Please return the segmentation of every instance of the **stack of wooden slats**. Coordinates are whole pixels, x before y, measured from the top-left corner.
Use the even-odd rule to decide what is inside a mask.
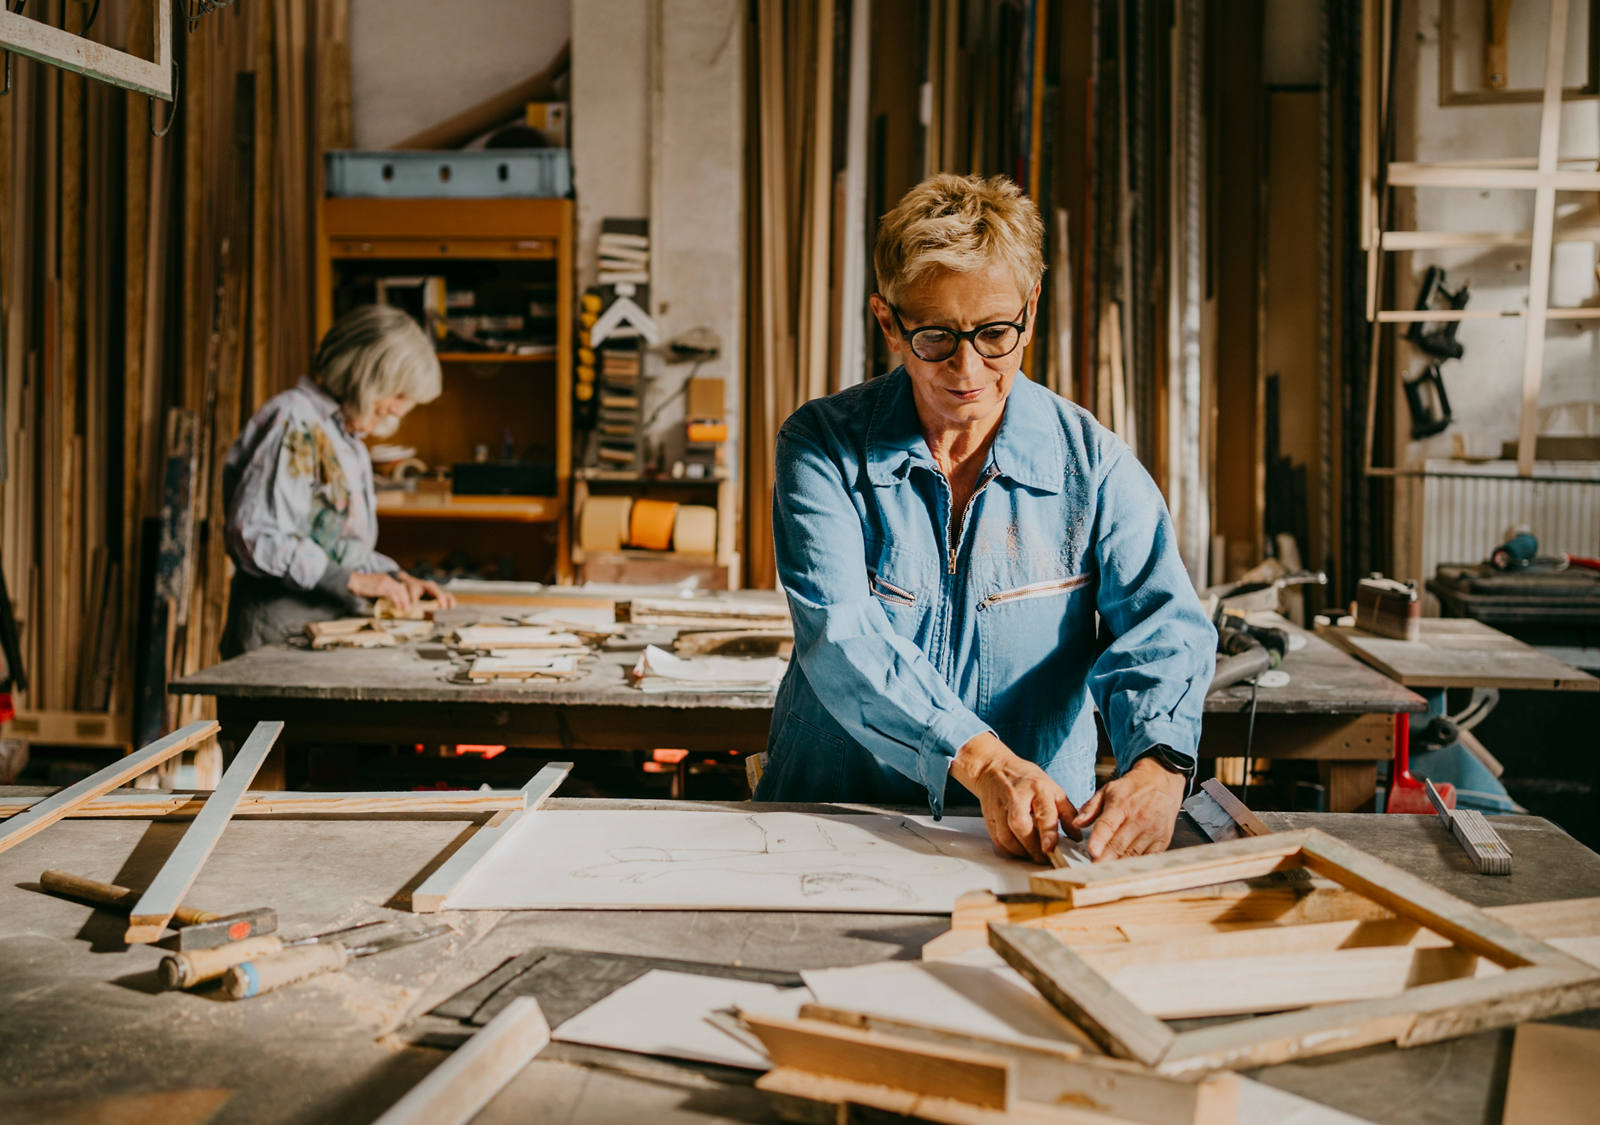
[[[107,746],[147,741],[202,709],[196,697],[179,709],[165,694],[166,679],[217,660],[231,574],[223,537],[222,464],[242,421],[304,371],[314,345],[311,264],[321,148],[349,145],[348,0],[266,0],[206,15],[188,33],[179,19],[174,45],[183,78],[174,108],[14,55],[11,94],[0,102],[0,408],[6,472],[0,490],[0,564],[16,605],[32,689],[17,702],[25,712],[112,714]],[[149,56],[155,5],[106,5],[87,37]],[[48,0],[27,14],[77,31],[84,6]],[[151,133],[172,112],[176,123],[164,139]],[[152,645],[135,648],[141,625]]]

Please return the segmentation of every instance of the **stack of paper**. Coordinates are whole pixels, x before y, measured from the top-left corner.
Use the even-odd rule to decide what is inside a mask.
[[[632,676],[640,690],[647,692],[690,691],[708,693],[751,693],[775,690],[787,669],[787,661],[780,657],[750,658],[711,656],[678,657],[656,646],[647,646],[633,670]]]

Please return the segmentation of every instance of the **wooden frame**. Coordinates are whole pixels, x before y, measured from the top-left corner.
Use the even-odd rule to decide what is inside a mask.
[[[506,1086],[550,1042],[550,1029],[536,998],[529,996],[518,997],[385,1112],[374,1125],[465,1125]]]
[[[7,5],[0,5],[0,47],[24,56],[133,91],[169,101],[174,99],[172,27],[173,7],[167,0],[153,0],[156,14],[155,60],[148,60],[113,48],[9,9]]]
[[[515,811],[498,813],[476,832],[411,894],[411,909],[417,913],[430,913],[442,910],[446,899],[467,876],[471,870],[510,830],[525,813],[536,809],[556,790],[573,768],[573,763],[550,763],[536,773],[523,789],[524,807]]]
[[[472,816],[525,808],[525,799],[521,791],[485,790],[433,791],[421,790],[384,792],[318,792],[246,791],[233,816],[316,817],[320,816],[413,815]],[[98,797],[70,811],[66,816],[84,819],[103,818],[190,818],[198,815],[206,803],[207,793],[139,790]],[[0,818],[19,815],[47,797],[0,797]]]
[[[130,944],[158,941],[232,817],[247,788],[284,728],[282,722],[259,724],[242,745],[216,787],[156,875],[130,909],[130,920],[123,939]]]
[[[1506,970],[1482,979],[1453,979],[1411,988],[1399,994],[1311,1008],[1177,1033],[1138,1007],[1068,947],[1034,928],[990,924],[990,945],[1109,1053],[1178,1075],[1267,1065],[1392,1041],[1404,1047],[1600,1005],[1600,969],[1537,940],[1420,879],[1380,861],[1320,831],[1305,829],[1098,865],[1061,869],[1032,876],[1031,889],[1081,907],[1302,868],[1326,877]]]

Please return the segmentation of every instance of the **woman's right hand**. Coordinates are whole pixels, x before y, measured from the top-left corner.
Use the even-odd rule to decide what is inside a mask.
[[[381,597],[387,597],[399,612],[405,612],[410,608],[412,597],[406,586],[391,574],[372,572],[353,572],[349,578],[348,587],[351,593],[360,597],[375,600]]]
[[[1044,864],[1056,846],[1064,822],[1070,822],[1077,811],[1058,784],[1037,765],[1014,754],[992,733],[985,732],[964,745],[951,763],[951,776],[968,788],[978,799],[986,826],[998,852]]]

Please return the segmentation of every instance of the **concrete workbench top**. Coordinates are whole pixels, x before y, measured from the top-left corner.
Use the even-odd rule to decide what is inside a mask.
[[[455,935],[358,962],[345,972],[247,1002],[229,1003],[207,995],[155,992],[156,948],[122,948],[118,918],[38,892],[33,882],[49,866],[136,886],[149,881],[182,832],[184,822],[67,819],[0,856],[0,1122],[48,1120],[73,1108],[133,1110],[169,1125],[209,1119],[199,1110],[217,1105],[216,1122],[363,1122],[372,1120],[446,1056],[439,1050],[410,1045],[413,1019],[512,956],[543,944],[795,970],[911,957],[949,922],[934,916],[657,911],[446,913]],[[222,911],[272,904],[287,934],[309,933],[375,917],[402,917],[396,905],[473,826],[461,819],[241,819],[229,826],[196,882],[189,901]],[[746,1077],[557,1043],[513,1081],[476,1122],[682,1122],[774,1120],[772,1109]],[[1272,1068],[1260,1078],[1378,1122],[1450,1124],[1494,1119],[1509,1053],[1510,1034],[1497,1031],[1405,1051],[1377,1048]],[[1507,878],[1480,877],[1433,817],[1266,814],[1272,827],[1318,826],[1480,905],[1600,895],[1600,858],[1539,817],[1499,817],[1494,822],[1516,853],[1516,873]],[[645,807],[652,803],[555,800],[552,808]],[[740,810],[751,806],[674,803],[671,807]],[[1195,842],[1182,824],[1178,843]]]

